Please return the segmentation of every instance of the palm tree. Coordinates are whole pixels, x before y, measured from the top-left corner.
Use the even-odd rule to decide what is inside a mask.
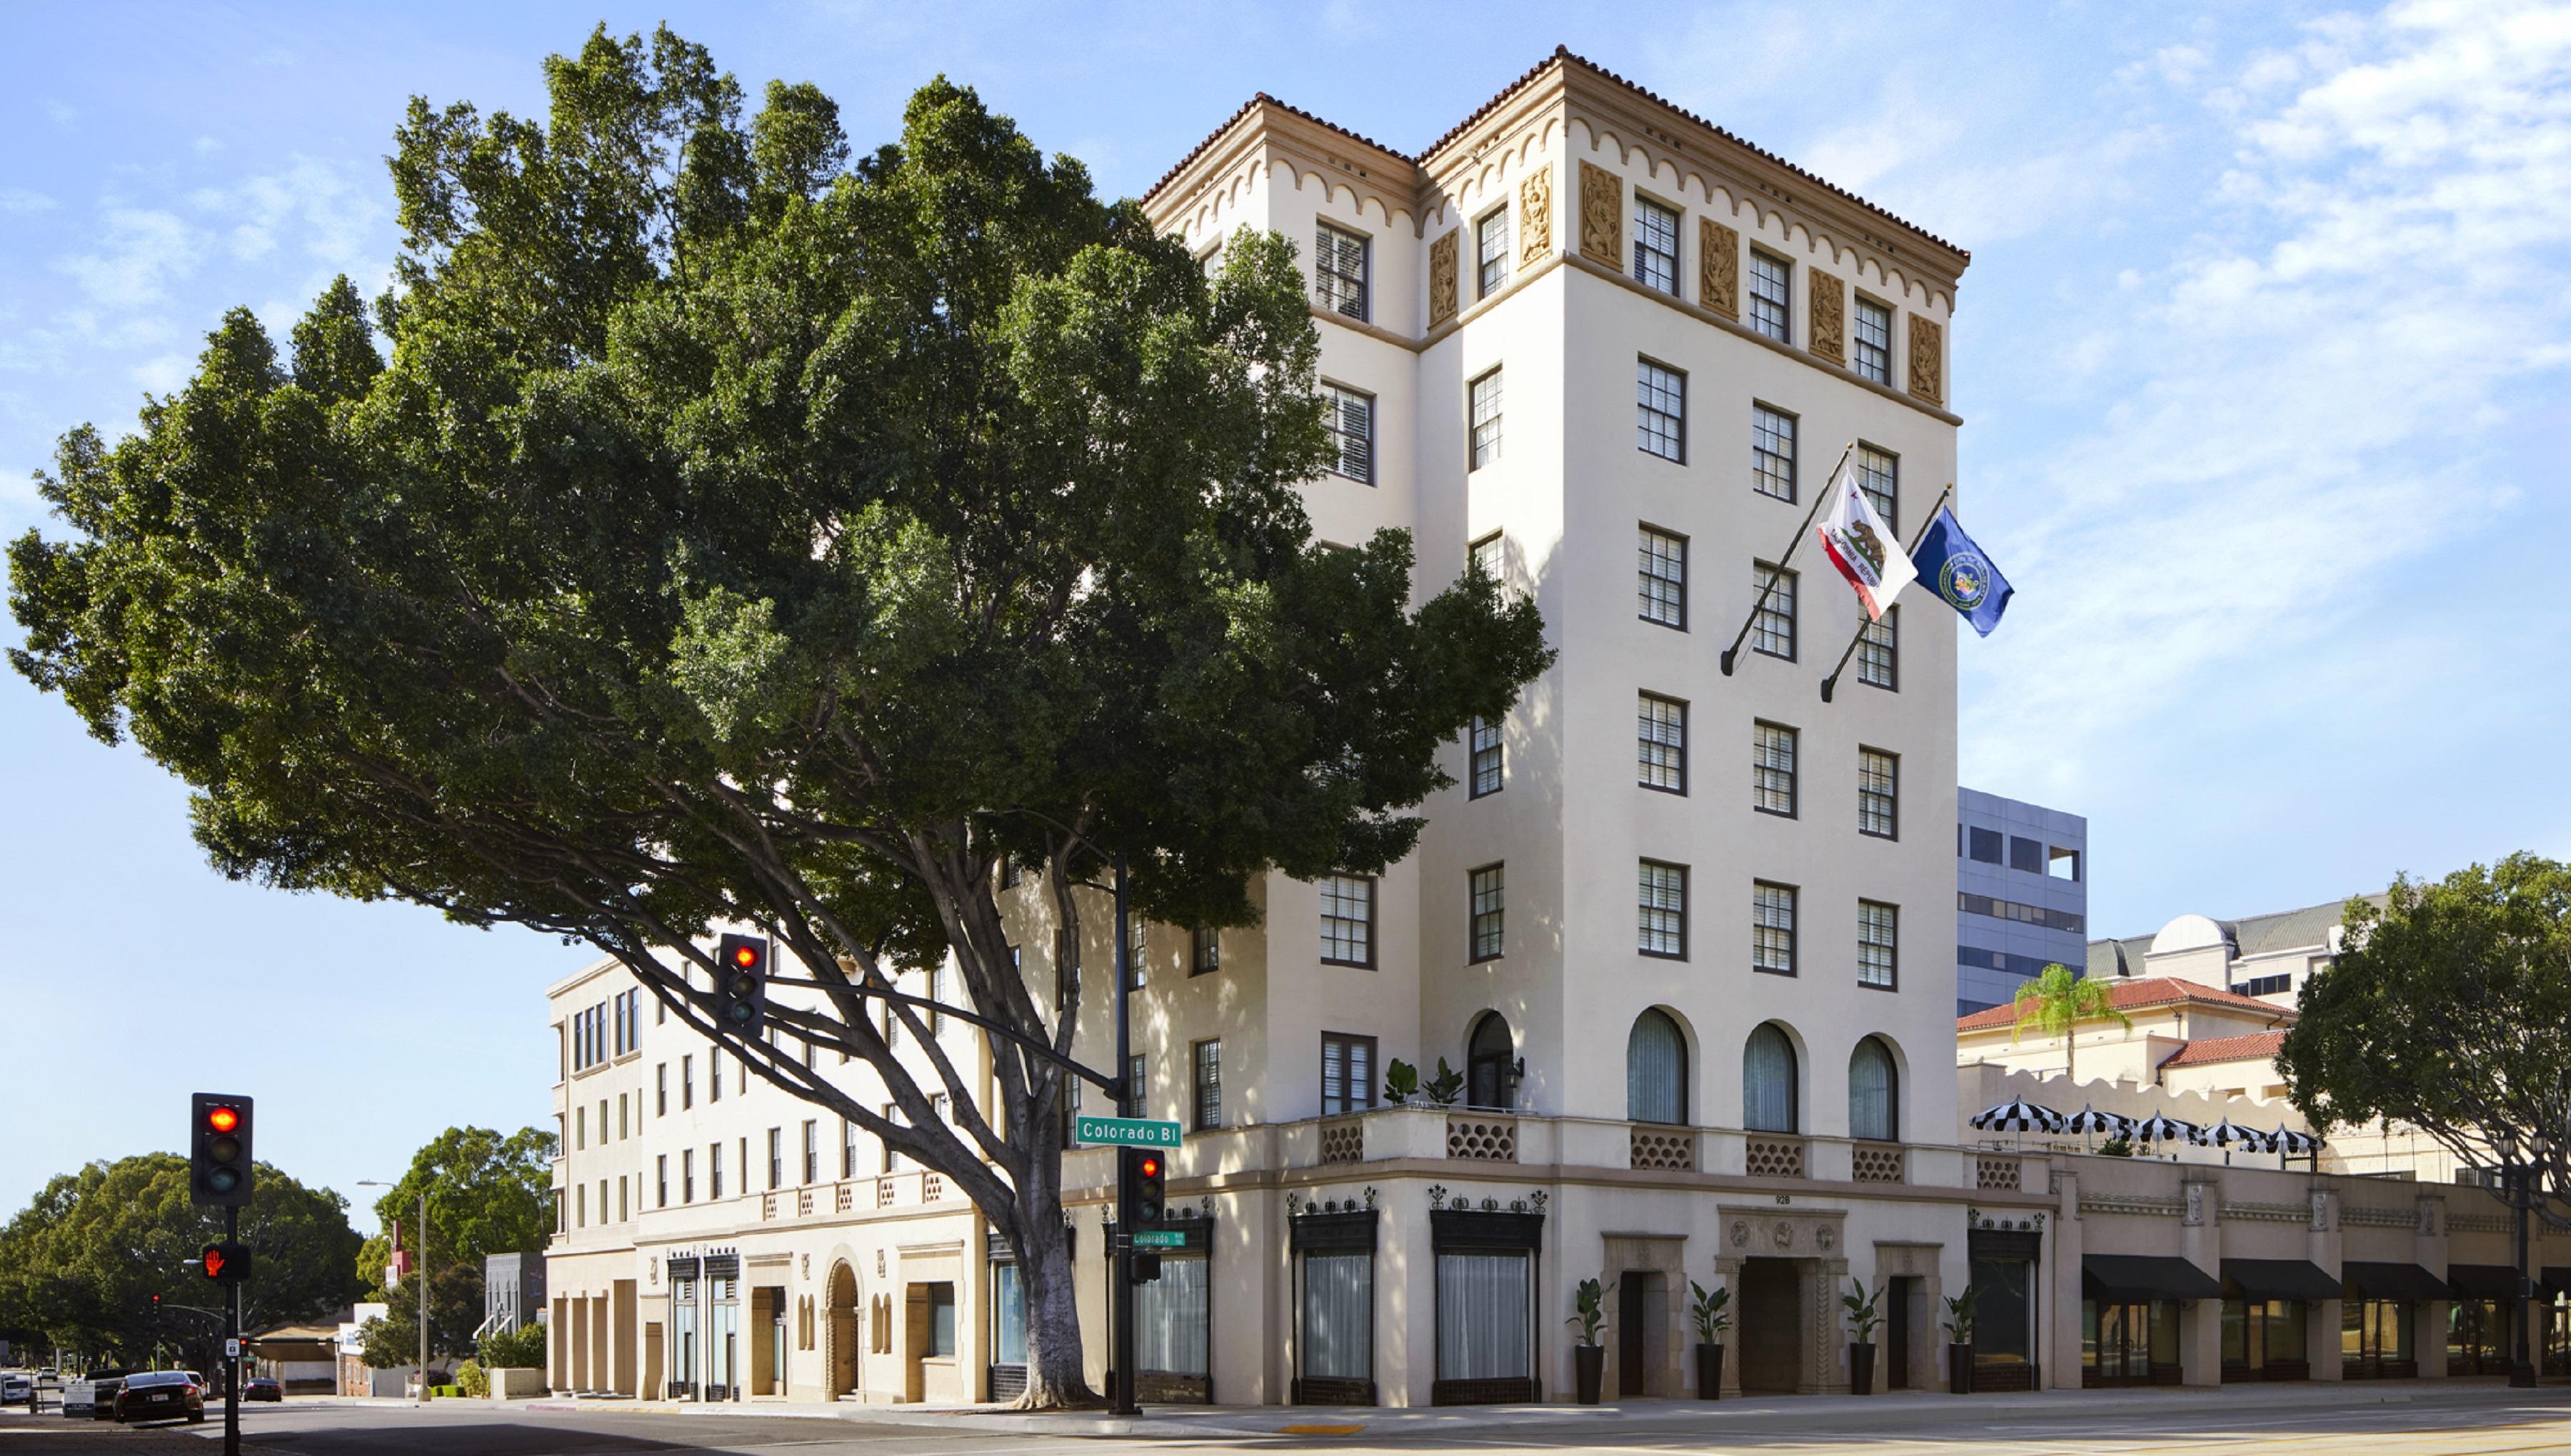
[[[2048,1035],[2060,1035],[2065,1042],[2066,1080],[2077,1082],[2073,1072],[2077,1025],[2085,1020],[2108,1020],[2130,1030],[2132,1020],[2114,1006],[2110,987],[2103,981],[2089,979],[2059,963],[2051,963],[2037,976],[2021,983],[2014,995],[2013,1045],[2031,1023]]]

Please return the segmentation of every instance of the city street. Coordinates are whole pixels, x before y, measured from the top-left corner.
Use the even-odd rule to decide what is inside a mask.
[[[2018,1456],[2185,1453],[2251,1456],[2329,1450],[2421,1456],[2479,1456],[2571,1450],[2571,1388],[2520,1394],[2490,1386],[2417,1394],[2349,1393],[2343,1400],[2312,1387],[2277,1393],[2239,1386],[2206,1396],[2151,1392],[2070,1400],[1964,1402],[1924,1397],[1747,1403],[1722,1411],[1675,1403],[1581,1412],[1562,1408],[1348,1414],[1342,1423],[1315,1409],[1160,1414],[1168,1437],[1099,1437],[995,1431],[986,1417],[698,1415],[656,1411],[495,1409],[458,1403],[421,1410],[399,1405],[292,1405],[250,1412],[245,1447],[266,1456],[542,1456],[661,1451],[794,1452],[798,1456],[868,1456],[901,1451],[940,1456],[1004,1456],[1076,1447],[1089,1452],[1237,1449],[1790,1452],[1794,1454],[1969,1452]],[[13,1415],[0,1418],[0,1456],[61,1452],[124,1456],[200,1456],[221,1425],[140,1431]],[[1309,1433],[1335,1424],[1359,1425],[1353,1433]]]

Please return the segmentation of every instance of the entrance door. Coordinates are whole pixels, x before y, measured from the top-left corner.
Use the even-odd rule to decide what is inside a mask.
[[[1802,1372],[1802,1283],[1796,1260],[1751,1257],[1742,1265],[1737,1326],[1741,1383],[1744,1394],[1784,1394],[1797,1392]]]
[[[1920,1280],[1914,1276],[1890,1278],[1884,1296],[1884,1350],[1880,1372],[1884,1389],[1894,1390],[1911,1388],[1910,1367],[1913,1317],[1912,1302],[1918,1292]]]
[[[1640,1397],[1646,1393],[1646,1310],[1647,1286],[1653,1279],[1651,1272],[1628,1269],[1622,1274],[1618,1290],[1618,1343],[1619,1395],[1626,1398]]]

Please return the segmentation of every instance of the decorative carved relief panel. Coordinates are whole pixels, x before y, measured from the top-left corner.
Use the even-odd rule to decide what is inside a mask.
[[[1518,235],[1520,268],[1530,267],[1542,260],[1550,250],[1552,236],[1553,191],[1550,165],[1536,170],[1521,182],[1519,192]]]
[[[1844,334],[1844,295],[1841,278],[1814,268],[1810,274],[1809,323],[1809,351],[1816,356],[1842,364],[1845,359]]]
[[[1740,238],[1738,231],[1709,219],[1700,219],[1700,266],[1699,299],[1704,306],[1733,319],[1739,319]]]
[[[1432,243],[1430,253],[1429,299],[1429,325],[1434,326],[1454,318],[1458,311],[1458,241],[1460,230],[1452,230]]]
[[[1622,239],[1623,183],[1614,173],[1585,161],[1580,166],[1580,252],[1593,260],[1621,269],[1624,265]]]
[[[1936,321],[1916,313],[1907,314],[1909,347],[1909,391],[1913,396],[1934,404],[1942,404],[1942,328]]]

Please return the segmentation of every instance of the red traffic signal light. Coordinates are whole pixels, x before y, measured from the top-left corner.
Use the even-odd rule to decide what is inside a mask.
[[[254,1104],[250,1098],[200,1093],[192,1097],[191,1156],[191,1191],[194,1204],[238,1208],[250,1205],[255,1165],[252,1146]]]
[[[766,1010],[766,988],[771,947],[767,938],[727,933],[719,941],[715,990],[715,1015],[719,1026],[736,1031],[746,1038],[757,1035]]]
[[[1164,1158],[1157,1151],[1126,1149],[1126,1166],[1131,1172],[1130,1184],[1133,1191],[1133,1213],[1139,1225],[1156,1224],[1163,1218],[1166,1199],[1166,1167]]]

